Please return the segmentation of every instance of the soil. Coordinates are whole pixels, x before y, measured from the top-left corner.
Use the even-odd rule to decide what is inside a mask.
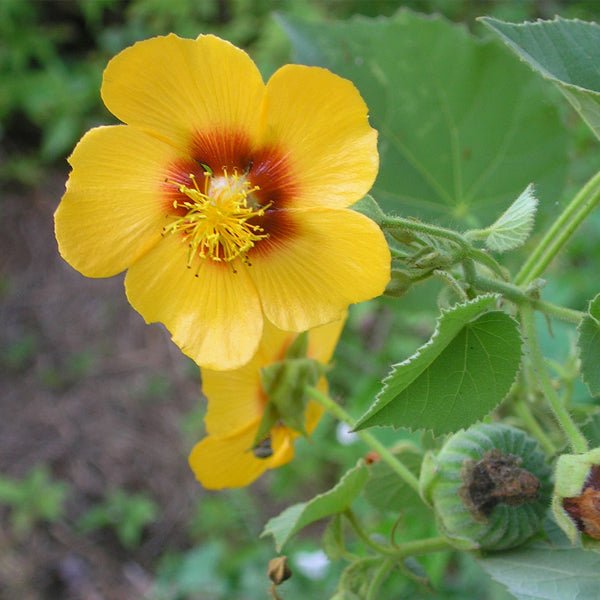
[[[121,276],[98,280],[85,278],[60,259],[53,234],[53,213],[64,190],[65,172],[52,173],[37,190],[7,190],[0,199],[0,474],[21,479],[36,465],[46,464],[53,477],[70,485],[65,517],[55,524],[38,525],[24,538],[15,535],[8,525],[8,509],[0,510],[0,600],[130,600],[143,597],[152,584],[151,570],[164,550],[186,547],[185,525],[202,492],[186,463],[191,440],[182,435],[182,421],[201,402],[198,371],[170,341],[168,333],[159,325],[148,326],[126,301]],[[75,523],[91,505],[100,501],[110,489],[149,495],[160,508],[160,517],[146,529],[140,546],[127,552],[112,531],[104,530],[82,535]]]

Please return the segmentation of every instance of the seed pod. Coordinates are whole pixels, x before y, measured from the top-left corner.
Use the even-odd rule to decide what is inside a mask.
[[[272,582],[276,585],[279,585],[291,577],[292,573],[289,567],[286,556],[279,556],[270,560],[268,564],[267,574]]]
[[[555,470],[555,486],[552,504],[553,513],[556,521],[574,544],[579,538],[584,547],[600,551],[600,447],[583,454],[573,455],[565,454],[559,457]]]
[[[501,424],[478,424],[449,438],[437,456],[430,455],[424,463],[421,475],[422,496],[434,507],[440,527],[454,545],[463,548],[493,550],[501,550],[519,546],[539,531],[550,501],[551,487],[551,471],[536,441],[521,430]]]

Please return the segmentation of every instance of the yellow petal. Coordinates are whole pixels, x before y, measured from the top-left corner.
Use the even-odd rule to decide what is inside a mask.
[[[260,371],[262,365],[255,355],[250,362],[240,368],[229,371],[216,371],[209,369],[202,369],[202,389],[208,400],[208,408],[204,420],[207,433],[217,435],[225,435],[249,422],[261,418],[266,400],[261,390]]]
[[[273,454],[270,458],[260,459],[255,457],[251,449],[258,426],[258,421],[254,421],[230,436],[221,437],[210,435],[197,444],[193,448],[189,458],[190,466],[199,482],[207,489],[218,489],[248,485],[258,478],[265,470],[283,465],[293,459],[294,451],[292,443],[293,435],[286,427],[276,427],[272,433],[272,442]]]
[[[184,149],[189,149],[194,134],[210,132],[216,129],[243,133],[253,139],[257,130],[260,106],[264,95],[264,86],[260,73],[248,55],[231,44],[212,35],[200,36],[197,40],[185,39],[171,34],[139,42],[124,50],[110,61],[104,73],[102,88],[102,97],[108,109],[123,122],[135,126]]]
[[[229,371],[218,371],[202,368],[202,389],[209,402],[205,420],[206,429],[209,434],[226,435],[249,422],[262,417],[267,400],[261,386],[260,371],[263,367],[283,359],[287,349],[298,334],[280,330],[265,320],[263,334],[258,348],[251,361],[237,369]],[[332,355],[344,324],[345,319],[325,325],[308,331],[308,356],[316,359],[326,364]],[[306,428],[309,433],[314,429],[323,412],[319,404],[312,402],[307,406],[306,421]],[[327,387],[324,377],[317,386],[325,392]]]
[[[69,160],[73,168],[67,185],[67,189],[55,214],[55,231],[61,254],[66,261],[87,277],[106,277],[121,272],[159,241],[165,215],[164,180],[170,166],[180,157],[170,146],[126,126],[92,128],[78,144]]]
[[[265,315],[273,324],[284,330],[301,331],[339,319],[350,304],[367,300],[382,293],[390,277],[390,252],[382,232],[372,220],[349,209],[314,208],[303,210],[286,210],[293,224],[289,234],[264,240],[252,250],[250,274],[257,287]]]
[[[344,316],[339,320],[311,329],[308,333],[308,356],[315,359],[324,364],[328,363],[336,347],[345,323],[347,314],[344,311]]]
[[[262,330],[262,316],[256,291],[246,272],[244,265],[239,265],[235,273],[231,264],[219,263],[206,259],[198,259],[198,267],[194,264],[191,269],[186,268],[187,247],[179,235],[168,235],[129,269],[125,281],[127,296],[133,307],[149,322],[162,322],[170,332],[175,343],[198,364],[215,369],[233,369],[250,360],[258,345]]]
[[[225,435],[252,420],[262,418],[267,399],[261,387],[260,372],[261,368],[282,359],[288,346],[297,334],[282,331],[265,321],[262,337],[257,351],[248,363],[237,369],[229,371],[218,371],[202,368],[202,389],[209,401],[205,421],[206,430],[210,434]]]
[[[377,132],[369,126],[367,115],[368,109],[355,86],[349,81],[321,68],[296,65],[286,65],[277,71],[268,82],[264,109],[266,122],[262,137],[266,146],[274,145],[284,152],[297,181],[297,192],[289,206],[299,207],[314,206],[347,207],[360,199],[371,189],[378,169]]]

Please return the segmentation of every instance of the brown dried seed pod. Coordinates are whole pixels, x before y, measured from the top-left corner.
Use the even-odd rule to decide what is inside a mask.
[[[451,436],[437,456],[428,460],[421,476],[423,494],[434,507],[443,531],[458,546],[491,550],[502,550],[520,545],[539,531],[550,501],[551,487],[551,471],[536,441],[521,430],[501,424],[479,424]]]

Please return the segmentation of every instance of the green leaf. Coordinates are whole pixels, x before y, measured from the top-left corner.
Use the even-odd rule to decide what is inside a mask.
[[[407,515],[413,515],[423,510],[429,512],[418,494],[400,478],[396,472],[386,463],[379,461],[369,467],[369,479],[364,490],[364,496],[371,505],[382,511],[390,511]],[[414,449],[403,452],[399,457],[403,464],[417,477],[419,476],[421,461],[423,457]]]
[[[588,312],[581,321],[578,327],[578,345],[582,377],[592,396],[600,396],[600,390],[600,293],[590,302]]]
[[[377,202],[369,194],[357,202],[349,208],[366,216],[379,225],[382,223],[386,216]]]
[[[386,212],[393,211],[454,227],[459,223],[471,228],[480,227],[492,221],[533,180],[536,184],[540,198],[555,197],[562,191],[567,165],[567,139],[553,90],[494,40],[479,40],[462,27],[438,17],[423,17],[405,10],[392,17],[372,19],[357,17],[345,22],[313,23],[289,16],[279,18],[291,41],[297,62],[326,67],[355,83],[369,107],[370,121],[379,132],[380,171],[372,193]]]
[[[600,447],[600,414],[594,413],[584,422],[580,426],[581,431],[590,444],[590,447],[595,448]]]
[[[597,67],[600,62],[600,27],[596,23],[577,20],[567,20],[557,17],[552,21],[538,21],[534,23],[513,24],[486,17],[480,20],[502,39],[517,55],[545,78],[555,83],[596,135],[600,138],[600,74]]]
[[[373,577],[373,573],[378,567],[382,559],[374,559],[372,556],[367,558],[361,558],[356,560],[346,567],[342,573],[338,584],[337,593],[331,600],[359,600],[367,597],[369,585]]]
[[[356,430],[378,425],[418,429],[431,429],[435,435],[457,431],[481,419],[497,406],[509,392],[518,372],[521,354],[521,340],[517,323],[513,318],[501,311],[484,312],[493,306],[498,296],[485,295],[442,312],[431,339],[412,356],[399,364],[394,365],[374,403],[358,421]]]
[[[342,516],[339,514],[335,514],[328,524],[322,538],[322,546],[328,558],[333,561],[338,560],[343,557],[346,551],[345,549],[344,536],[342,521]]]
[[[534,194],[533,186],[531,183],[501,216],[497,219],[495,223],[486,229],[467,233],[468,238],[484,239],[487,247],[492,251],[503,252],[515,249],[524,244],[530,236],[533,227],[538,201]]]
[[[477,562],[497,581],[501,583],[519,600],[545,600],[588,599],[597,598],[600,585],[600,557],[598,553],[574,547],[558,529],[553,523],[547,527],[550,540],[546,542],[538,542],[515,550],[491,554]]]
[[[285,543],[296,533],[311,523],[331,515],[340,513],[347,509],[362,489],[368,477],[368,470],[361,460],[357,465],[346,473],[334,488],[321,494],[306,502],[290,506],[279,515],[269,520],[260,537],[271,534],[274,538],[277,551],[280,552]]]

